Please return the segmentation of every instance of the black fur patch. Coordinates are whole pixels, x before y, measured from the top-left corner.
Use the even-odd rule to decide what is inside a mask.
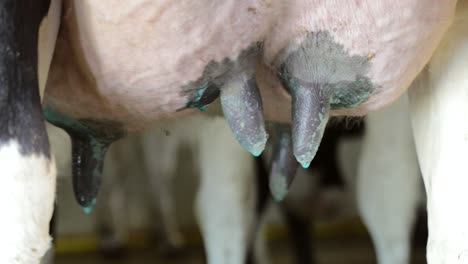
[[[50,153],[48,141],[42,114],[38,83],[37,69],[38,59],[38,34],[41,21],[49,10],[50,0],[1,0],[0,5],[0,146],[12,140],[18,141],[21,147],[20,152],[25,155],[34,154],[43,154],[49,157]]]

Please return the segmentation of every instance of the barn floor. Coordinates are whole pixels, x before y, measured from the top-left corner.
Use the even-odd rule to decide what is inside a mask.
[[[159,255],[156,250],[147,250],[135,251],[122,257],[107,259],[99,255],[94,254],[86,255],[59,255],[55,264],[80,264],[84,263],[91,264],[108,264],[112,263],[127,264],[157,264],[161,263],[168,264],[200,264],[205,263],[202,248],[198,248],[194,247],[189,249],[182,255],[162,259]],[[346,240],[336,241],[330,240],[320,241],[317,246],[318,264],[324,263],[329,264],[372,264],[376,263],[375,256],[370,241],[365,239],[348,239]],[[286,243],[277,242],[271,247],[272,257],[272,264],[285,264],[294,263],[291,257]],[[412,264],[418,264],[425,263],[424,250],[422,247],[415,250]]]

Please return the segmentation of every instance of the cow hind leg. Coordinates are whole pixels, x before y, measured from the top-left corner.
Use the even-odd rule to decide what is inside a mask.
[[[357,182],[357,199],[361,215],[373,239],[379,264],[407,264],[410,260],[411,236],[418,204],[420,200],[422,187],[419,169],[411,129],[411,125],[408,110],[408,100],[406,94],[392,105],[383,110],[369,115],[367,119],[363,147],[358,169]]]
[[[311,219],[307,219],[294,211],[294,209],[290,208],[286,205],[282,205],[283,216],[286,222],[288,229],[291,246],[291,248],[294,254],[296,262],[294,263],[303,264],[311,264],[316,263],[314,250],[313,239],[310,229],[313,221]]]
[[[220,263],[229,264],[245,264],[248,247],[251,243],[252,239],[251,235],[254,228],[255,208],[256,197],[255,193],[254,162],[252,156],[241,148],[230,134],[229,129],[223,119],[219,118],[208,123],[200,143],[200,172],[201,180],[196,203],[196,213],[204,241],[207,255],[207,263],[214,264]]]
[[[158,210],[161,217],[162,225],[160,229],[164,242],[162,250],[164,254],[176,253],[176,251],[182,249],[185,243],[183,235],[177,218],[174,187],[173,189],[178,161],[178,149],[183,139],[180,135],[182,129],[176,125],[168,126],[168,130],[162,129],[152,129],[145,133],[142,139],[145,163],[145,167],[147,170],[149,179],[149,184],[152,190],[151,196],[155,206]],[[173,133],[168,137],[169,130]]]
[[[254,228],[252,232],[252,239],[247,247],[247,255],[246,264],[264,264],[271,263],[268,253],[268,244],[266,230],[266,214],[271,201],[270,197],[269,184],[268,180],[269,176],[268,170],[264,161],[263,155],[260,157],[255,158],[256,175],[255,180],[256,178],[256,211],[254,223]]]
[[[1,174],[0,181],[0,206],[2,210],[2,216],[0,222],[0,263],[13,264],[38,264],[50,245],[49,224],[53,210],[55,187],[55,166],[50,150],[42,114],[38,73],[38,62],[39,33],[41,24],[48,15],[50,0],[6,0],[0,2],[0,161]],[[53,32],[47,39],[53,43]]]
[[[105,169],[103,173],[104,179],[102,188],[99,197],[99,202],[97,205],[95,217],[99,234],[100,251],[105,256],[111,258],[117,258],[124,254],[126,249],[129,235],[129,197],[127,187],[127,180],[139,172],[136,168],[137,162],[134,154],[130,157],[129,153],[137,153],[131,137],[127,137],[111,146],[106,160]]]
[[[429,264],[450,263],[468,263],[468,211],[465,206],[468,199],[468,177],[466,167],[468,156],[468,27],[467,19],[468,15],[468,2],[459,0],[457,13],[454,23],[437,50],[428,66],[428,70],[413,86],[410,90],[410,98],[413,129],[417,150],[427,194],[427,201],[429,238],[427,246],[427,258]]]

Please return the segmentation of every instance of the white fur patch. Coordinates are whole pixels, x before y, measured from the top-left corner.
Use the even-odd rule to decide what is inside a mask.
[[[380,111],[368,115],[362,151],[356,185],[357,191],[357,199],[361,215],[374,242],[377,258],[379,264],[409,263],[411,248],[411,232],[414,222],[417,208],[422,197],[422,183],[411,128],[408,100],[406,94],[392,105]]]
[[[199,120],[204,128],[200,129],[198,158],[200,163],[200,172],[201,180],[196,200],[196,213],[205,244],[207,259],[207,263],[220,263],[227,264],[244,263],[248,244],[254,227],[256,197],[255,180],[255,166],[253,157],[240,146],[234,138],[225,120],[221,118]]]
[[[0,146],[0,206],[2,210],[0,220],[0,264],[39,264],[42,257],[50,246],[49,223],[52,216],[55,191],[55,181],[56,171],[54,161],[42,156],[33,155],[25,156],[20,153],[20,145],[14,140]]]

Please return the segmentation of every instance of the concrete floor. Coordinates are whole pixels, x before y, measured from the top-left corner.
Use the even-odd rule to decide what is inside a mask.
[[[126,255],[111,259],[105,258],[97,254],[81,255],[62,255],[57,257],[56,264],[80,264],[84,263],[91,264],[158,264],[200,264],[205,263],[204,256],[202,248],[190,248],[181,255],[173,256],[170,258],[161,258],[156,250],[144,250],[132,252]],[[375,264],[376,262],[371,242],[363,239],[358,240],[352,239],[342,241],[320,241],[317,246],[318,264]],[[272,256],[272,264],[285,264],[294,263],[289,254],[288,244],[276,242],[271,248]],[[419,248],[414,251],[413,264],[421,264],[425,263],[424,248]]]

